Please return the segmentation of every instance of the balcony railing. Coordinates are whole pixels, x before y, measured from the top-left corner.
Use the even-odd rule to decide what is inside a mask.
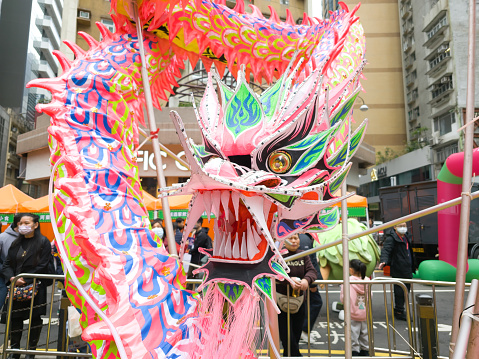
[[[417,91],[413,91],[407,94],[407,103],[409,104],[413,102],[417,99],[418,95]]]
[[[444,27],[447,25],[447,21],[446,17],[443,17],[427,34],[427,36],[428,40],[432,38],[436,34]]]
[[[414,121],[418,119],[418,114],[414,112],[410,112],[409,114],[408,112],[408,118],[409,122],[410,122]]]
[[[431,60],[429,62],[430,70],[431,70],[440,64],[448,58],[450,57],[450,51],[446,51],[441,53],[440,54]]]
[[[407,40],[403,42],[403,51],[405,52],[409,51],[412,47],[413,43],[411,42],[413,41]]]
[[[432,91],[432,98],[433,100],[437,98],[446,92],[450,90],[453,90],[453,85],[452,81],[451,81],[444,83],[439,86],[438,86],[433,90]]]
[[[402,18],[404,19],[411,15],[412,11],[412,7],[410,3],[407,4],[402,6],[400,11],[401,15]]]
[[[434,43],[440,34],[442,34],[448,25],[446,16],[444,16],[431,30],[427,31],[427,38],[424,44],[424,45],[429,47],[432,43]]]
[[[417,76],[414,72],[406,76],[406,86],[408,86],[408,87],[414,84],[415,79],[416,81]]]

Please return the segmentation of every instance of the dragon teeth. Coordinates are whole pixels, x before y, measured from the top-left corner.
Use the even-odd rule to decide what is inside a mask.
[[[231,219],[229,207],[229,200],[230,196],[229,191],[221,191],[221,201],[223,208],[225,212],[225,217],[227,221],[230,221]]]
[[[232,254],[231,239],[231,232],[229,232],[227,237],[225,241],[224,257],[227,258],[232,258]]]
[[[221,243],[219,247],[219,250],[217,255],[221,257],[225,257],[225,252],[226,240],[226,236],[224,232],[221,238],[220,237]]]
[[[248,259],[248,252],[246,243],[247,241],[247,237],[245,231],[243,234],[241,246],[241,254],[240,254],[242,259]]]
[[[253,259],[255,255],[259,252],[259,249],[257,248],[257,244],[255,244],[255,240],[252,229],[250,225],[250,221],[248,218],[247,223],[247,236],[248,240],[247,241],[248,255],[250,259]]]
[[[212,207],[211,194],[211,192],[207,191],[206,191],[202,194],[203,201],[205,205],[205,209],[208,219],[209,221],[210,219]]]
[[[254,227],[251,228],[253,234],[254,242],[258,247],[261,242],[261,238],[260,235],[259,235]]]
[[[263,203],[263,213],[266,221],[268,221],[269,213],[270,210],[272,205],[272,202],[268,201],[270,200],[265,200]]]
[[[236,238],[233,245],[233,258],[235,259],[239,259],[241,255],[240,255],[239,238]]]
[[[215,231],[216,237],[214,241],[213,252],[214,257],[215,256],[219,256],[219,255],[221,248],[222,245],[224,241],[222,237],[223,237],[221,232],[218,230]],[[215,226],[216,228],[216,225]]]
[[[219,217],[220,211],[221,196],[221,192],[219,191],[213,191],[211,198],[212,201],[213,211],[217,218]]]
[[[238,192],[234,191],[233,191],[231,195],[231,197],[233,205],[235,212],[235,217],[236,221],[239,221],[239,204],[240,196]]]

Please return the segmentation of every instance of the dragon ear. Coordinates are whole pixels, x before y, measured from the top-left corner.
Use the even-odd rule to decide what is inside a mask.
[[[218,125],[219,118],[220,114],[220,106],[217,94],[213,84],[213,76],[212,72],[209,72],[208,75],[207,85],[203,96],[200,103],[199,109],[200,121],[203,128],[210,133],[214,133]]]

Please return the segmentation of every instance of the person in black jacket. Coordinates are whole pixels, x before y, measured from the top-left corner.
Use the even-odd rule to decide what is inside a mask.
[[[200,217],[194,227],[194,247],[190,250],[191,258],[191,263],[197,265],[202,265],[202,259],[207,256],[199,252],[199,248],[210,249],[212,248],[212,240],[208,234],[209,228],[207,227],[202,227],[203,222],[203,218]],[[197,267],[189,266],[188,277],[191,277],[193,270]]]
[[[416,268],[413,253],[411,242],[411,238],[407,230],[407,223],[401,223],[397,225],[387,234],[381,253],[379,269],[382,269],[385,265],[389,265],[391,276],[395,278],[399,278],[412,279],[412,275]],[[394,288],[395,308],[394,313],[396,318],[400,320],[407,320],[404,304],[405,303],[404,292],[400,286],[395,285]],[[407,283],[406,286],[409,292],[411,284]]]
[[[11,282],[19,273],[29,273],[48,274],[50,270],[49,265],[52,260],[51,247],[50,241],[40,233],[39,226],[39,216],[32,214],[22,214],[18,224],[19,237],[12,244],[9,250],[1,272],[6,282]],[[32,316],[29,346],[29,350],[34,350],[38,342],[42,328],[42,321],[41,316],[46,314],[47,291],[45,286],[37,282],[38,286],[38,292],[34,298],[34,308],[32,312]],[[31,301],[16,301],[14,300],[12,304],[11,327],[11,347],[19,349],[22,336],[23,325],[23,321],[29,318]],[[16,286],[25,286],[33,283],[33,278],[19,278],[16,282]],[[10,354],[8,359],[18,359],[20,354]],[[24,359],[33,359],[35,355],[27,355]]]
[[[287,295],[289,290],[290,296],[302,297],[308,288],[317,278],[317,273],[311,262],[309,255],[295,260],[286,262],[290,269],[289,275],[295,282],[294,286],[290,283],[285,281],[277,282],[276,287],[277,293]],[[289,313],[290,319],[290,346],[288,349],[288,312],[282,310],[278,317],[280,338],[282,343],[284,356],[302,357],[299,348],[299,341],[301,337],[305,315],[306,307],[304,299],[302,304],[296,313]],[[295,234],[285,240],[285,246],[289,253],[283,255],[285,258],[298,252],[302,252],[299,248],[300,241],[299,236]]]
[[[311,344],[315,344],[317,343],[316,339],[319,339],[319,334],[317,331],[313,332],[312,330],[318,317],[323,304],[321,296],[318,289],[318,285],[314,284],[309,287],[310,288],[309,301],[310,299],[309,326],[308,325],[308,318],[306,314],[305,317],[301,336],[301,340],[307,343],[308,341],[308,330],[309,328],[310,337],[309,339]],[[301,250],[308,250],[313,248],[313,239],[310,234],[304,233],[306,234],[299,234],[300,243],[299,248]],[[316,253],[310,255],[310,256],[309,257],[314,268],[315,268],[318,279],[323,280],[317,260]]]

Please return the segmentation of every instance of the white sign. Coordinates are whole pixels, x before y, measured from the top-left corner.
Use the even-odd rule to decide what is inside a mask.
[[[140,163],[143,163],[143,170],[146,171],[151,170],[156,171],[155,157],[154,153],[147,150],[144,151],[140,149],[137,153],[137,162],[140,168]],[[184,166],[179,162],[175,160],[175,164],[178,169],[182,171],[189,171],[189,169]],[[185,157],[185,151],[181,151],[176,155],[178,158]],[[164,151],[160,151],[161,156],[165,158],[168,156]],[[167,164],[163,162],[163,170],[167,170]]]

